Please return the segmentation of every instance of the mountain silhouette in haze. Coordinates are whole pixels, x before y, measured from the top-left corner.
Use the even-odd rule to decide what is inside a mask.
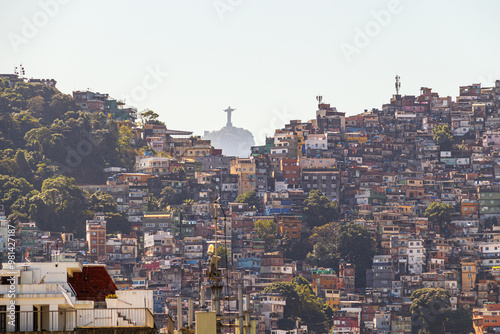
[[[254,137],[251,132],[245,129],[233,126],[231,120],[232,111],[236,110],[229,107],[224,111],[227,113],[227,122],[225,126],[219,130],[213,131],[205,131],[203,139],[211,140],[213,147],[222,149],[224,155],[229,156],[248,157],[250,154],[250,148],[255,145]]]

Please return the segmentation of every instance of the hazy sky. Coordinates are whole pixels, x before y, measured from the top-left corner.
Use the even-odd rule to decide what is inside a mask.
[[[147,108],[157,111],[168,128],[190,130],[200,135],[206,130],[215,130],[225,125],[225,108],[234,106],[233,125],[251,130],[258,143],[290,119],[308,120],[314,117],[317,104],[315,97],[322,94],[324,101],[351,115],[385,104],[394,92],[394,76],[400,74],[402,94],[417,95],[421,86],[431,87],[442,95],[457,96],[459,85],[481,82],[487,86],[500,76],[498,65],[500,46],[498,42],[500,1],[374,1],[221,0],[135,1],[52,0],[26,1],[0,0],[0,73],[12,73],[14,66],[22,62],[28,77],[56,79],[58,88],[65,93],[88,88],[118,98],[125,98],[140,111]]]

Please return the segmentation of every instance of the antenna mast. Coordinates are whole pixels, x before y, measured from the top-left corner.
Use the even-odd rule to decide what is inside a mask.
[[[316,96],[316,100],[318,101],[318,105],[322,103],[322,99],[323,97],[319,95],[320,96]]]

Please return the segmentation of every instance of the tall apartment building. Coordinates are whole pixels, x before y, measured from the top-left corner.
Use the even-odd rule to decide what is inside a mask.
[[[284,180],[288,187],[289,188],[298,188],[300,184],[300,169],[297,158],[287,159],[289,158],[284,158],[280,160],[280,169],[283,174]]]
[[[412,274],[418,274],[418,275],[422,274],[423,268],[426,262],[425,249],[423,240],[419,239],[409,239],[407,249],[408,267],[408,271]]]
[[[345,262],[345,260],[341,259],[339,265],[339,278],[344,281],[343,282],[343,288],[345,292],[351,293],[355,291],[355,267],[353,264]]]
[[[392,287],[392,282],[395,276],[394,271],[392,265],[392,260],[390,255],[375,255],[373,259],[373,263],[372,268],[367,270],[367,287],[371,287],[373,290],[374,296],[383,297],[387,297],[390,295]]]
[[[93,220],[86,220],[86,240],[88,244],[88,249],[91,261],[104,261],[106,258],[106,221],[103,213],[97,213]]]
[[[474,290],[476,286],[477,266],[476,262],[474,261],[463,261],[462,263],[461,261],[462,273],[462,289],[460,289],[464,292],[468,292]]]
[[[238,175],[238,193],[242,194],[248,191],[255,191],[255,171],[256,167],[254,162],[250,159],[240,158],[237,157],[233,160],[231,160],[230,169],[230,173],[233,174]]]

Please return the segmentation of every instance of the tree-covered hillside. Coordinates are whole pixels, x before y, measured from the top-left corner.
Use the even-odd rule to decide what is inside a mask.
[[[85,219],[92,218],[94,208],[105,207],[92,202],[91,196],[79,188],[75,184],[101,184],[105,182],[103,169],[108,166],[132,168],[134,162],[135,150],[131,143],[132,133],[128,128],[123,127],[119,129],[114,121],[107,119],[103,113],[87,113],[81,112],[71,96],[47,86],[20,82],[13,87],[9,86],[8,79],[0,80],[0,204],[3,204],[7,215],[12,219],[36,221],[41,229],[56,231],[72,231],[83,232]],[[108,206],[109,212],[116,214],[116,209]],[[99,197],[104,201],[110,200],[104,196]]]

